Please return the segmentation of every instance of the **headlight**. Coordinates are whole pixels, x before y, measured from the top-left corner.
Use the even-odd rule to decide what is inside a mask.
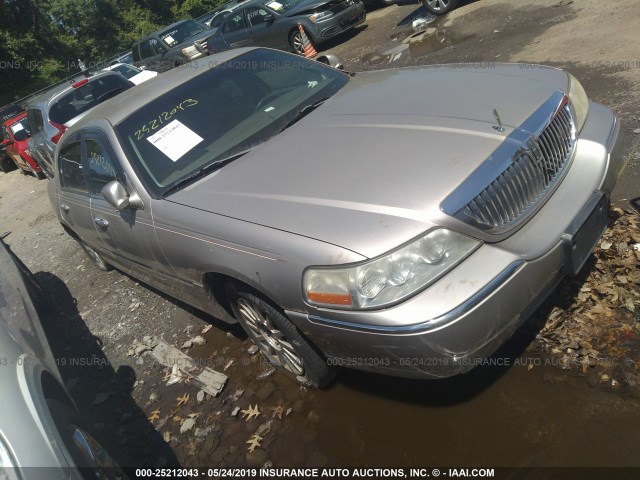
[[[6,445],[2,436],[0,436],[0,478],[10,480],[19,480],[22,478],[17,470],[17,466],[9,449],[7,445]]]
[[[320,22],[326,20],[334,15],[334,13],[330,11],[322,11],[324,12],[319,12],[315,13],[308,18],[312,22]]]
[[[589,100],[584,89],[578,80],[571,74],[567,73],[569,78],[568,95],[573,105],[576,116],[576,129],[579,134],[586,120],[589,107]]]
[[[199,52],[199,51],[194,45],[187,47],[182,49],[182,53],[187,56],[190,57],[197,55]]]
[[[384,307],[406,298],[425,288],[457,265],[481,245],[479,241],[440,227],[406,245],[381,257],[358,264],[340,267],[309,267],[303,275],[303,290],[308,303],[319,306],[354,310]]]

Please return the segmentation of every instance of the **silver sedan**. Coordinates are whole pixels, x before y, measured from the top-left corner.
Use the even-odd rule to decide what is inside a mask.
[[[41,323],[38,306],[42,304],[44,295],[37,282],[23,263],[0,241],[0,404],[3,410],[0,416],[0,478],[10,480],[62,480],[87,478],[77,468],[82,467],[95,478],[110,479],[125,479],[125,475],[89,431],[83,418],[78,412],[66,390]]]
[[[56,177],[50,184],[50,198],[62,224],[102,270],[114,266],[194,306],[232,323],[238,320],[268,359],[302,383],[320,387],[330,382],[338,365],[402,376],[444,377],[466,372],[504,343],[564,275],[574,275],[581,269],[607,225],[608,197],[624,166],[619,122],[608,108],[589,101],[580,83],[566,72],[551,68],[498,64],[483,68],[439,66],[348,74],[299,57],[267,49],[238,49],[214,56],[149,81],[92,111],[62,137],[56,156]]]

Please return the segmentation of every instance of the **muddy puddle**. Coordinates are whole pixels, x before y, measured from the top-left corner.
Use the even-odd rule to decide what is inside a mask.
[[[138,402],[148,414],[158,413],[151,423],[172,449],[179,463],[184,466],[316,467],[395,466],[599,466],[640,465],[640,401],[612,388],[610,384],[589,384],[583,375],[546,365],[543,359],[507,353],[496,356],[503,363],[480,367],[465,376],[439,381],[415,381],[344,370],[332,388],[320,391],[302,388],[280,372],[270,373],[270,367],[242,336],[214,329],[204,334],[208,344],[190,350],[188,354],[229,375],[229,381],[220,397],[198,396],[198,388],[186,382],[166,386],[166,371],[149,361],[144,388],[137,390]],[[195,418],[193,429],[184,430],[185,419]],[[147,460],[164,465],[164,458]]]
[[[473,37],[473,35],[465,34],[454,26],[445,28],[441,18],[419,18],[410,22],[400,33],[394,33],[390,42],[382,48],[363,56],[361,61],[367,64],[382,66],[386,64],[392,64],[401,60],[417,59],[439,51],[445,48],[459,44]]]

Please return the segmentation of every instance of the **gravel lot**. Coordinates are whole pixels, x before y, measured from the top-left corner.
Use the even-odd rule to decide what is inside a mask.
[[[527,372],[479,374],[466,385],[454,382],[428,386],[445,391],[444,397],[415,398],[411,392],[424,390],[416,384],[347,372],[329,392],[306,391],[277,373],[248,350],[251,344],[239,328],[231,327],[143,285],[117,271],[106,273],[94,269],[79,247],[60,227],[47,197],[46,181],[14,172],[0,175],[0,233],[11,232],[5,240],[40,280],[53,299],[47,321],[55,352],[78,406],[116,447],[116,456],[123,465],[260,466],[270,462],[279,467],[309,465],[377,464],[378,460],[407,466],[422,461],[418,450],[410,447],[421,439],[408,423],[397,426],[408,441],[390,449],[395,455],[374,457],[381,442],[386,443],[385,422],[376,420],[392,411],[400,415],[429,415],[427,410],[461,403],[463,398],[482,398],[475,411],[487,412],[486,394],[506,409],[515,404],[499,375],[533,398],[551,385],[575,406],[571,413],[560,410],[546,417],[518,409],[519,415],[531,415],[531,423],[521,436],[499,435],[495,441],[507,445],[507,456],[465,452],[463,439],[458,445],[458,457],[448,457],[443,448],[430,461],[455,458],[468,465],[483,461],[502,465],[543,464],[548,445],[581,435],[565,424],[567,416],[614,425],[616,429],[595,432],[602,437],[638,439],[639,426],[624,415],[637,410],[638,402],[630,390],[616,391],[603,369],[581,381],[579,372],[533,368],[530,387],[522,378]],[[629,202],[639,196],[640,159],[636,151],[640,133],[640,45],[636,40],[640,24],[640,11],[635,0],[619,0],[615,3],[592,0],[568,1],[481,0],[470,2],[416,34],[410,25],[425,13],[417,5],[370,8],[366,24],[322,48],[341,57],[349,71],[445,63],[502,62],[541,63],[566,68],[583,83],[590,98],[612,107],[622,118],[630,164],[614,193],[613,202],[629,211]],[[229,381],[220,398],[198,398],[198,387],[184,382],[166,387],[166,370],[146,354],[130,355],[130,348],[146,336],[161,338],[178,347],[198,334],[207,340],[187,352],[229,375]],[[613,450],[607,457],[593,445],[567,455],[574,465],[605,461],[638,464],[637,447]],[[347,417],[334,412],[340,406],[345,412],[356,397],[361,403],[362,416]],[[247,421],[231,414],[237,407],[244,411],[256,404],[262,414]],[[579,299],[579,292],[567,287],[551,301],[571,303]],[[638,315],[627,314],[624,321],[637,341]],[[257,433],[261,444],[249,453],[247,441]],[[185,419],[196,419],[192,428],[184,432]],[[629,288],[638,300],[636,284]],[[177,401],[189,394],[186,405]],[[425,85],[425,95],[436,94]],[[552,315],[553,305],[542,313]],[[502,391],[491,390],[502,382]],[[512,445],[523,440],[522,448]]]

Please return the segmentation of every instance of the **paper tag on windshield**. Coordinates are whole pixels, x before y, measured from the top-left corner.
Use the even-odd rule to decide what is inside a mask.
[[[166,35],[168,36],[164,37],[164,41],[169,45],[171,46],[175,44],[176,42],[174,38],[170,35]]]
[[[283,6],[282,4],[276,1],[274,1],[266,5],[276,11],[278,11],[282,10]]]
[[[23,125],[20,123],[14,124],[11,128],[14,134],[24,129]]]
[[[146,139],[157,148],[175,162],[191,150],[204,139],[198,135],[178,120],[174,120],[168,124],[153,135]]]

